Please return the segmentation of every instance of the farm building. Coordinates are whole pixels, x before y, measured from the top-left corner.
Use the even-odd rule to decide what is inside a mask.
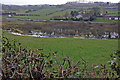
[[[120,16],[104,16],[104,20],[120,20]]]
[[[76,16],[76,18],[80,18],[83,17],[83,16],[79,14],[79,15]]]

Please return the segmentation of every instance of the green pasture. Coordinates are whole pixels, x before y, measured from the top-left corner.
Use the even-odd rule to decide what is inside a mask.
[[[120,16],[120,14],[107,14],[109,15],[105,15],[108,16]]]
[[[14,16],[14,18],[23,18],[36,19],[50,19],[51,17],[47,14],[51,13],[55,13],[56,11],[60,12],[58,11],[62,10],[62,8],[44,8],[46,9],[42,9],[40,10],[27,13],[23,13],[26,14],[36,14],[41,16]]]
[[[117,14],[118,13],[118,9],[107,9],[105,10],[109,12],[107,13],[116,13]]]
[[[27,13],[28,14],[34,14],[45,15],[50,13],[54,13],[54,12],[62,10],[62,8],[45,8],[40,10],[39,10]]]
[[[107,64],[107,61],[111,60],[109,59],[109,55],[114,52],[114,51],[118,49],[118,40],[112,40],[114,39],[109,40],[93,39],[79,39],[63,38],[44,38],[34,37],[18,36],[11,34],[5,31],[3,31],[3,36],[5,36],[11,40],[15,39],[16,41],[21,42],[23,47],[29,49],[31,48],[33,50],[40,49],[44,49],[45,54],[47,54],[51,51],[57,51],[58,59],[61,59],[63,55],[64,56],[68,56],[75,62],[79,60],[80,60],[81,57],[86,60],[89,64]]]
[[[98,17],[94,20],[92,21],[95,22],[118,22],[118,20],[104,20],[104,17]]]
[[[65,15],[66,12],[70,13],[72,11],[79,10],[77,9],[68,9],[61,11],[59,11],[63,9],[61,8],[52,8],[48,9],[50,8],[46,9],[48,8],[37,11],[27,13],[28,14],[37,14],[41,16],[13,16],[13,18],[23,18],[36,19],[50,19],[54,17],[55,16]],[[49,13],[53,13],[49,15],[48,16]],[[56,11],[57,11],[57,12],[56,13]],[[25,13],[25,14],[26,14],[26,13]]]

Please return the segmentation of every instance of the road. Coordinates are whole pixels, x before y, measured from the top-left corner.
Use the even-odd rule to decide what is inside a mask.
[[[3,19],[7,19],[10,20],[8,19],[13,20],[17,20],[28,21],[32,21],[45,22],[51,21],[52,22],[68,22],[70,21],[58,20],[43,20],[31,19],[27,19],[15,18],[9,18],[3,17]],[[99,23],[104,24],[114,23],[112,22],[98,22],[86,21],[71,21],[74,22],[78,22],[91,23],[98,23],[101,24]]]

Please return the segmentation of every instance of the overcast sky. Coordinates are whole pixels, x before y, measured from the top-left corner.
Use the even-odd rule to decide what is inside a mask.
[[[56,4],[54,5],[59,4],[63,4],[70,1],[80,1],[78,0],[0,0],[0,3],[4,4],[8,4],[19,5],[26,5],[31,4],[29,5],[40,4]],[[100,1],[109,2],[118,3],[119,1],[120,0],[83,0],[89,2],[90,1]],[[82,0],[80,0],[82,1],[84,1]]]

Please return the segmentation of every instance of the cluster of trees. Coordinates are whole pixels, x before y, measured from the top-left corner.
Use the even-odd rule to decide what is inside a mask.
[[[79,21],[83,20],[83,18],[79,18],[69,17],[65,17],[61,18],[54,18],[54,20],[70,20],[75,21]],[[52,20],[52,19],[51,18],[51,20]]]
[[[11,13],[13,12],[9,13],[2,13],[2,15],[16,15],[16,13],[15,12]]]
[[[79,21],[83,20],[86,21],[91,21],[95,20],[97,16],[99,16],[101,12],[101,8],[96,6],[96,7],[91,8],[89,12],[89,9],[87,12],[86,10],[84,14],[82,9],[82,11],[80,14],[79,11],[74,10],[76,11],[71,11],[70,14],[66,12],[64,16],[65,17],[60,18],[62,17],[55,17],[54,20],[66,20]],[[77,16],[80,15],[82,16],[79,18],[75,17]],[[84,18],[87,17],[87,19]],[[68,16],[69,15],[71,16]]]
[[[101,8],[96,6],[97,7],[93,7],[89,12],[89,16],[90,16],[89,20],[91,21],[95,20],[97,16],[100,16],[101,12]]]
[[[17,14],[14,16],[39,16],[41,15],[33,14]]]
[[[101,11],[100,7],[93,7],[92,9],[94,17],[95,16],[96,16],[100,15],[100,11]]]
[[[71,11],[71,13],[70,13],[72,16],[73,17],[77,16],[79,14],[78,11]]]
[[[10,12],[12,13],[2,13],[2,15],[7,15],[20,16],[41,16],[37,14],[18,14],[14,12]]]
[[[25,13],[33,12],[34,11],[38,11],[36,10],[32,9],[34,10],[28,9],[30,10],[25,11]]]

